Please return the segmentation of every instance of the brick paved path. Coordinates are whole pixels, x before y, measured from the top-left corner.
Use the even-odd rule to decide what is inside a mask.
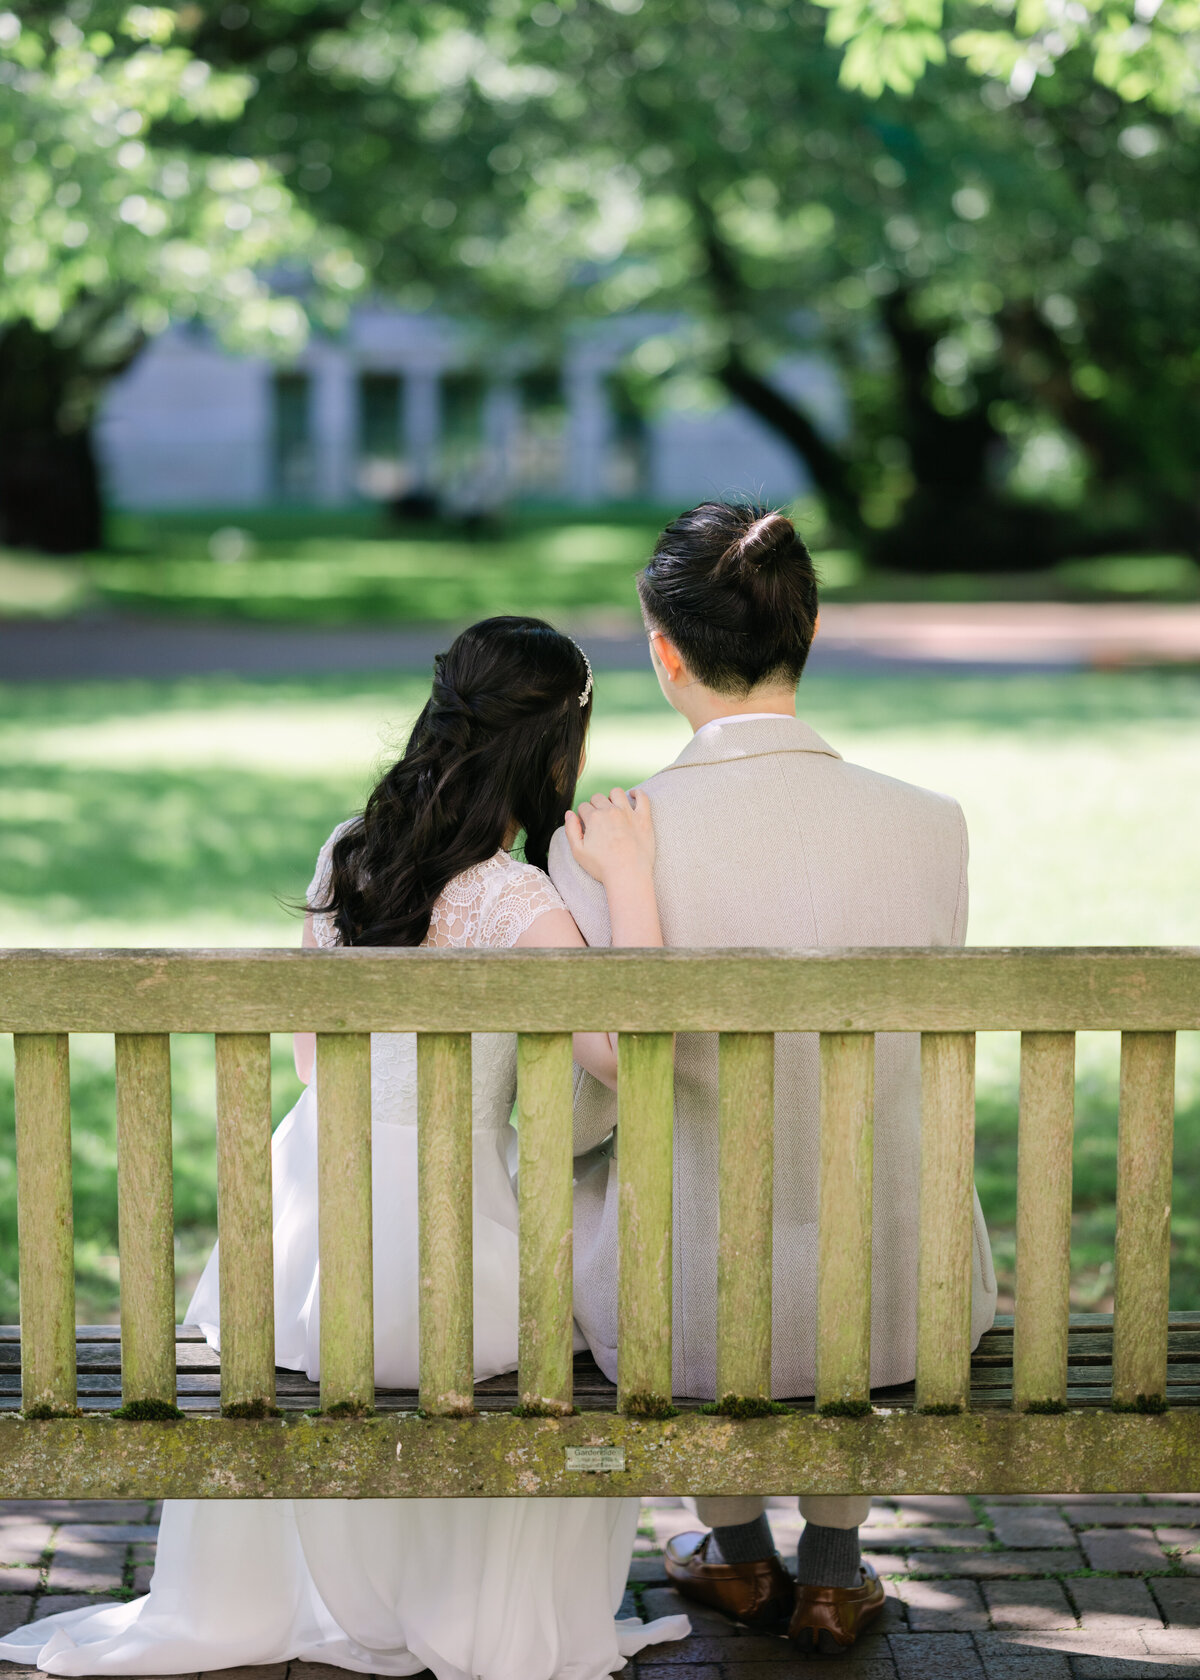
[[[1144,1498],[1067,1496],[1011,1499],[909,1498],[876,1504],[864,1534],[866,1551],[886,1580],[890,1603],[881,1624],[845,1660],[802,1662],[782,1640],[740,1634],[717,1615],[692,1610],[693,1637],[679,1644],[651,1648],[625,1671],[628,1680],[905,1680],[1131,1680],[1200,1675],[1200,1494]],[[146,1589],[154,1554],[157,1509],[144,1502],[0,1501],[0,1631],[81,1604],[130,1597]],[[682,1608],[662,1571],[661,1546],[670,1535],[695,1524],[679,1500],[656,1500],[644,1509],[625,1613],[668,1614]],[[268,1668],[219,1671],[223,1680],[342,1680],[342,1671],[295,1662]],[[793,1502],[775,1501],[770,1517],[784,1556],[793,1551],[800,1525]],[[29,1673],[0,1663],[2,1673]]]

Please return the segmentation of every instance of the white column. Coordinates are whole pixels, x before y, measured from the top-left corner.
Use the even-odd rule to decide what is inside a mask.
[[[404,443],[412,475],[411,487],[415,490],[427,490],[435,486],[437,477],[438,453],[441,434],[441,386],[440,373],[438,369],[412,368],[406,370],[404,381]]]
[[[608,364],[606,358],[603,364],[586,352],[577,352],[566,364],[564,370],[564,395],[567,413],[566,492],[573,501],[582,504],[598,503],[606,499],[608,455],[612,439],[612,416],[605,380]]]
[[[313,480],[315,499],[322,505],[338,506],[353,500],[358,428],[356,370],[347,355],[331,346],[321,346],[310,363],[311,393],[310,427],[313,456]]]

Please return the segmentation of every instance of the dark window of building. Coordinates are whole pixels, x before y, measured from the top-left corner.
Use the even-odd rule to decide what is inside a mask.
[[[452,499],[468,492],[468,479],[480,471],[484,442],[483,414],[485,387],[483,378],[478,372],[467,371],[445,374],[441,383],[441,411],[440,458],[442,482]]]
[[[626,377],[619,370],[608,379],[608,393],[612,416],[612,443],[607,474],[609,495],[618,500],[639,500],[647,494],[649,475],[648,429],[645,412],[637,400]]]
[[[313,460],[311,438],[311,380],[304,372],[279,372],[273,378],[273,461],[275,493],[282,499],[304,501],[313,493]]]
[[[400,494],[406,487],[406,472],[401,435],[402,381],[400,375],[385,373],[364,373],[359,378],[359,425],[357,482],[360,492],[369,498],[384,499]]]
[[[521,493],[534,497],[558,498],[564,491],[566,413],[561,370],[553,366],[543,366],[524,372],[519,381],[522,422],[516,465],[517,482]]]

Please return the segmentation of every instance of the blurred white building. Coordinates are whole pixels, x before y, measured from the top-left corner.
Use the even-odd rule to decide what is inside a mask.
[[[622,371],[632,350],[672,325],[638,316],[571,335],[558,365],[537,364],[447,320],[364,306],[337,340],[316,339],[291,367],[226,353],[203,332],[180,326],[156,340],[112,389],[100,418],[99,443],[111,500],[127,508],[250,508],[287,502],[333,506],[431,493],[453,510],[485,510],[515,499],[592,504],[615,500],[673,504],[735,494],[786,500],[808,488],[803,470],[790,450],[749,412],[736,404],[690,410],[668,404],[646,417],[631,403]],[[795,358],[772,374],[834,435],[845,426],[841,395],[830,369],[815,358]]]

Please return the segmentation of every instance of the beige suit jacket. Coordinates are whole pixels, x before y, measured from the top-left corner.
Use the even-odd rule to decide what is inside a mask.
[[[847,763],[804,722],[783,717],[711,726],[694,737],[676,761],[644,783],[652,798],[657,844],[654,882],[667,946],[795,948],[962,945],[967,917],[967,840],[963,815],[955,801]],[[715,1035],[679,1035],[676,1052],[674,1226],[674,1391],[685,1396],[714,1397],[717,1263],[718,1065]],[[773,1391],[779,1397],[806,1396],[814,1391],[819,1061],[816,1035],[779,1034],[776,1052]],[[919,1038],[910,1034],[879,1034],[877,1038],[872,1309],[872,1383],[879,1387],[914,1377],[920,1108]],[[615,1381],[617,1358],[616,1094],[577,1069],[575,1115],[575,1292],[577,1320],[601,1369]],[[550,875],[591,946],[612,942],[604,892],[575,862],[560,830],[550,849]],[[993,1321],[996,1289],[988,1236],[976,1197],[972,1346]]]

